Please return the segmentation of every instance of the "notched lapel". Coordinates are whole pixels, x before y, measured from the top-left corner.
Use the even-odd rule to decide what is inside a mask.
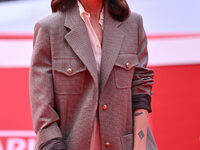
[[[97,71],[95,58],[93,53],[89,37],[87,29],[84,22],[81,18],[79,14],[78,6],[76,5],[68,11],[66,13],[65,24],[63,25],[71,30],[71,31],[66,34],[65,37],[65,38],[67,42],[75,53],[80,59],[88,69],[96,84],[97,86],[98,84],[98,76]]]
[[[100,76],[101,74],[100,81],[100,92],[102,91],[105,85],[112,70],[115,62],[118,56],[124,37],[125,36],[123,31],[122,31],[118,28],[121,23],[121,22],[118,21],[113,19],[105,8],[104,19],[104,26],[103,41],[102,52],[101,67],[101,71]]]

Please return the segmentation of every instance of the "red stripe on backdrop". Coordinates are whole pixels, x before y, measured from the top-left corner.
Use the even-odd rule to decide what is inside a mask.
[[[153,88],[152,105],[152,119],[151,123],[153,128],[154,135],[160,150],[200,150],[200,121],[199,117],[200,111],[200,98],[199,94],[200,78],[200,64],[196,65],[180,65],[156,67],[152,67],[155,72],[155,83]]]
[[[158,34],[148,34],[148,39],[164,39],[179,38],[200,38],[200,33],[170,33],[172,34],[168,33],[162,33]]]
[[[200,76],[200,64],[196,65],[185,65],[163,66],[151,67],[155,72],[155,78],[154,76],[155,83],[153,88],[152,105],[152,112],[150,115],[151,126],[159,149],[162,150],[200,150],[200,135],[199,137],[200,129],[200,122],[199,118],[200,110],[199,108],[200,104],[199,96]],[[28,83],[28,68],[1,68],[0,71],[1,78],[0,79],[0,92],[1,90],[0,99],[0,122],[1,120],[0,127],[1,130],[32,130],[32,126],[30,108],[29,104]]]
[[[27,68],[0,68],[0,130],[32,130],[32,126],[30,114],[29,94],[28,89],[28,80],[29,72],[28,74],[29,69]]]
[[[174,38],[200,38],[200,33],[160,33],[158,34],[148,34],[148,39],[159,39]],[[26,40],[33,39],[33,34],[26,34],[22,33],[18,34],[12,34],[0,33],[0,40]]]
[[[33,39],[33,34],[22,34],[24,33],[16,34],[1,34],[0,32],[0,40],[28,40]]]

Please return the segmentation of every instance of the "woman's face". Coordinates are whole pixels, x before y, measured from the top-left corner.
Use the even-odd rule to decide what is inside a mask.
[[[91,6],[95,7],[101,4],[102,4],[103,0],[80,0],[83,5]]]

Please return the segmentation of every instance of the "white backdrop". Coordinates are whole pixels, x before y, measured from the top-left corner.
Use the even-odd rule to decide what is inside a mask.
[[[147,33],[176,33],[195,32],[200,32],[200,20],[199,18],[200,14],[200,10],[199,8],[200,4],[200,0],[189,0],[191,1],[185,0],[128,0],[131,9],[141,14],[144,18],[144,23]],[[22,0],[18,1],[4,2],[0,3],[0,33],[4,32],[9,33],[17,32],[21,33],[26,32],[32,33],[33,29],[33,25],[34,25],[36,21],[50,14],[51,14],[50,4],[51,0]]]
[[[148,35],[158,36],[158,38],[149,38],[149,65],[158,65],[187,64],[200,63],[200,19],[198,19],[200,12],[199,5],[200,7],[200,1],[196,0],[191,0],[190,3],[185,0],[170,0],[166,1],[162,0],[128,0],[131,9],[143,15],[145,29]],[[33,33],[33,28],[35,23],[46,16],[51,14],[50,4],[50,0],[24,0],[18,1],[6,2],[0,3],[0,35],[3,34],[10,35],[15,34],[24,35]],[[0,40],[0,66],[4,67],[8,67],[29,66],[31,53],[32,53],[32,40]],[[13,61],[7,61],[8,55]],[[165,35],[167,35],[167,38],[159,38]],[[192,34],[192,36],[184,36],[188,34]],[[174,38],[178,33],[178,37]]]

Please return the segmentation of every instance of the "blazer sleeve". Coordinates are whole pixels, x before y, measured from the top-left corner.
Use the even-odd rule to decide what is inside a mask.
[[[149,113],[152,112],[151,103],[152,90],[152,86],[154,83],[153,76],[154,78],[154,71],[151,69],[147,68],[148,58],[147,42],[147,38],[143,25],[143,19],[141,15],[139,15],[138,34],[138,49],[137,54],[139,62],[139,63],[135,68],[135,70],[132,82],[132,103],[133,113],[137,108],[147,109]]]
[[[49,35],[48,31],[48,27],[38,22],[35,26],[34,30],[33,47],[33,52],[31,58],[30,70],[29,75],[29,89],[31,109],[33,123],[34,131],[35,131],[37,135],[37,139],[36,150],[43,143],[55,138],[61,138],[62,136],[61,132],[59,126],[58,128],[59,117],[58,113],[55,111],[54,106],[54,93],[52,75],[52,70],[51,55]]]
[[[61,138],[56,138],[49,140],[46,142],[40,145],[38,149],[41,150],[66,150],[66,148],[64,140]]]

